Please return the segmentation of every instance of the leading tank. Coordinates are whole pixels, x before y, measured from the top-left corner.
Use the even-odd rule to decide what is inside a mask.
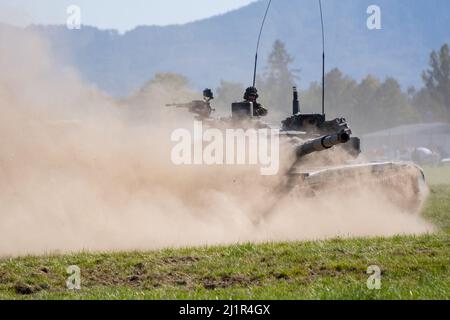
[[[327,121],[324,114],[301,114],[297,90],[294,86],[293,99],[293,115],[282,121],[281,133],[306,140],[296,150],[297,160],[287,173],[289,178],[283,192],[293,192],[300,196],[305,194],[315,196],[332,192],[340,194],[344,197],[351,197],[363,189],[372,193],[377,197],[384,197],[379,201],[388,201],[400,210],[406,213],[414,214],[418,213],[426,197],[428,190],[423,170],[412,162],[387,161],[383,162],[368,162],[361,154],[361,140],[357,137],[353,137],[351,130],[345,118],[339,118]],[[340,133],[345,136],[332,146],[327,144],[331,136],[335,141]],[[310,159],[304,159],[312,152],[322,152]],[[326,142],[323,147],[320,141]]]

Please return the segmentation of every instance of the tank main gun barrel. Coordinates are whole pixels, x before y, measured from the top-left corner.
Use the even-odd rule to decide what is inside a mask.
[[[330,135],[323,136],[300,145],[297,147],[296,152],[297,157],[300,158],[315,152],[318,152],[329,149],[336,145],[346,143],[350,140],[351,136],[351,129],[344,129],[338,133]]]

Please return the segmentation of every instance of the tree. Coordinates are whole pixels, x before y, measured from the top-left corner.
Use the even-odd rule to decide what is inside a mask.
[[[427,88],[423,88],[414,94],[412,101],[414,107],[421,116],[422,121],[427,122],[441,122],[442,120],[447,118],[447,111],[443,105],[437,100],[431,96],[430,92]]]
[[[355,91],[357,84],[354,80],[347,76],[343,75],[339,69],[335,68],[326,74],[325,79],[325,112],[330,117],[346,117],[348,121],[352,121],[352,117],[355,109]],[[320,109],[316,111],[322,111]]]
[[[179,102],[188,102],[197,97],[198,95],[191,90],[189,86],[189,82],[187,78],[181,75],[174,73],[156,73],[154,78],[146,82],[136,93],[129,97],[121,101],[128,106],[125,110],[130,118],[137,121],[146,123],[165,110],[164,105],[168,103]]]
[[[174,73],[167,72],[169,73],[159,73],[155,74],[154,79],[151,79],[144,87],[144,89],[153,86],[161,86],[169,89],[178,90],[182,90],[189,86],[189,81],[185,76]]]
[[[367,126],[367,130],[374,131],[394,127],[404,124],[408,124],[418,122],[420,118],[417,112],[411,105],[407,95],[402,91],[399,83],[394,78],[387,78],[380,86],[373,97],[373,103],[368,111],[369,119]]]
[[[288,53],[283,42],[276,40],[273,46],[273,49],[269,56],[264,79],[261,81],[263,85],[262,96],[263,101],[273,113],[286,116],[291,111],[292,97],[290,93],[295,85],[295,80],[299,78],[295,75],[299,70],[292,70],[290,67],[294,60]]]
[[[438,52],[433,51],[430,56],[430,69],[423,72],[422,77],[429,97],[436,103],[440,104],[447,112],[448,119],[450,120],[450,53],[448,44],[444,44]]]
[[[325,75],[325,112],[328,119],[345,117],[348,121],[353,122],[353,117],[356,103],[355,102],[355,91],[357,84],[354,80],[349,77],[344,75],[338,68],[334,68]],[[307,91],[301,94],[301,104],[302,112],[307,113],[322,113],[322,83],[313,82]]]

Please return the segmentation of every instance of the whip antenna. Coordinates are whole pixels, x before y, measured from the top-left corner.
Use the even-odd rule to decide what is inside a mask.
[[[324,26],[323,13],[322,6],[322,2],[323,1],[319,0],[320,15],[321,19],[322,35],[322,46],[323,50],[322,59],[322,114],[325,115],[325,39]]]
[[[254,68],[253,81],[253,87],[255,87],[256,83],[256,77],[258,58],[258,54],[261,37],[265,23],[267,17],[272,1],[273,0],[269,0],[268,6],[267,6],[264,17],[262,23],[259,33],[256,49],[255,60]]]

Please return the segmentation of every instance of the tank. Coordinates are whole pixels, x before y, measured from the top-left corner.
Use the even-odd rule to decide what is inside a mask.
[[[338,197],[347,198],[357,197],[359,192],[364,188],[377,197],[383,197],[379,201],[389,201],[394,206],[407,213],[417,213],[426,197],[427,189],[424,173],[421,168],[412,163],[404,162],[368,162],[361,154],[361,140],[354,136],[348,123],[344,117],[330,120],[326,120],[325,109],[325,33],[321,0],[319,4],[322,32],[322,114],[305,114],[301,112],[298,88],[293,88],[292,114],[284,120],[279,128],[280,141],[287,144],[294,159],[292,165],[285,171],[280,173],[280,185],[273,190],[276,199],[281,199],[288,196],[309,197],[315,197],[324,194],[327,198],[332,193]],[[257,42],[253,75],[253,86],[248,88],[244,95],[244,101],[233,103],[231,107],[231,117],[226,119],[213,119],[210,113],[199,115],[194,108],[190,109],[198,118],[202,118],[204,124],[211,127],[220,129],[235,128],[272,128],[257,115],[266,115],[268,111],[257,102],[258,94],[255,87],[257,70],[259,44],[266,19],[272,1],[269,1],[261,25]],[[267,210],[260,214],[264,218],[271,214],[274,205],[268,205]]]
[[[194,115],[196,120],[201,121],[206,121],[211,118],[212,113],[216,110],[211,107],[211,102],[214,98],[212,90],[207,87],[203,92],[203,100],[194,100],[190,102],[186,103],[176,103],[166,104],[166,107],[171,107],[187,109],[190,113]]]
[[[301,114],[297,90],[294,86],[293,101],[293,115],[282,121],[281,132],[290,136],[300,138],[306,141],[296,147],[297,160],[286,174],[288,178],[284,188],[280,189],[282,193],[293,193],[299,196],[316,196],[333,192],[341,193],[343,197],[350,197],[363,187],[382,196],[401,211],[410,214],[417,214],[421,208],[426,198],[428,190],[424,173],[420,167],[411,162],[386,161],[382,162],[368,162],[361,154],[361,139],[352,136],[352,132],[345,118],[339,118],[327,121],[324,114]],[[338,151],[339,156],[327,160],[327,152]],[[306,162],[306,156],[319,152],[323,153]],[[324,135],[318,138],[313,137]]]
[[[293,114],[284,120],[279,127],[280,140],[291,146],[295,160],[288,170],[279,173],[282,177],[280,185],[273,190],[276,200],[287,196],[302,197],[316,197],[333,193],[348,198],[356,195],[359,190],[363,187],[378,194],[397,208],[407,214],[414,214],[418,213],[426,197],[428,189],[422,169],[413,163],[388,161],[384,162],[367,162],[361,154],[361,141],[358,137],[354,137],[348,122],[343,118],[328,120],[324,114],[301,114],[297,88],[293,87]],[[228,118],[216,119],[210,116],[203,119],[206,126],[220,129],[237,128],[247,129],[272,128],[259,117],[253,117],[253,106],[251,102],[244,101],[231,104],[231,111],[232,116]],[[261,213],[262,219],[270,216],[272,205],[268,210]]]

